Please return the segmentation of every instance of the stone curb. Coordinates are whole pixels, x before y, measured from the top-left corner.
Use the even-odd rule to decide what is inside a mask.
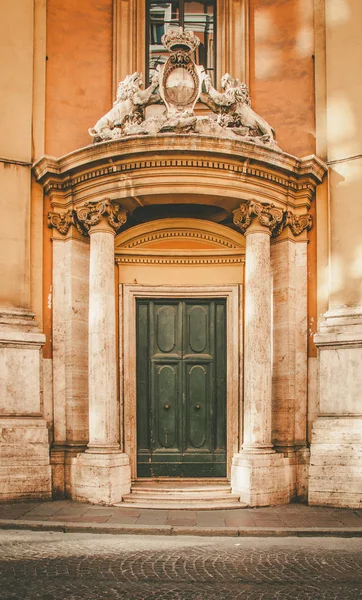
[[[144,535],[190,536],[229,537],[343,537],[347,538],[356,537],[362,537],[362,527],[338,528],[332,527],[328,528],[274,527],[212,527],[157,525],[129,525],[82,523],[73,523],[58,521],[48,523],[43,521],[11,520],[0,520],[0,530],[19,530],[48,531],[68,533],[91,533],[123,535],[121,534]]]

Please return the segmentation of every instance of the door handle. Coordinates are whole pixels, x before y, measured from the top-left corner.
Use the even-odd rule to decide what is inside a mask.
[[[195,407],[198,411],[200,409],[200,405],[198,404],[196,404]]]
[[[169,404],[165,404],[164,407],[165,410],[168,410],[170,408]]]

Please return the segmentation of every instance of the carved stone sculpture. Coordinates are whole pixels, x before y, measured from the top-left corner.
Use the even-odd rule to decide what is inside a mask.
[[[292,211],[283,209],[278,207],[272,203],[260,202],[253,200],[246,200],[240,204],[239,208],[233,211],[233,222],[240,230],[244,234],[255,218],[261,226],[268,228],[274,238],[280,235],[284,228],[288,226],[292,232],[294,236],[299,236],[305,229],[310,230],[312,227],[312,217],[309,213],[303,214],[296,214]]]
[[[171,29],[162,37],[163,46],[170,51],[170,56],[164,65],[159,65],[150,85],[146,90],[142,90],[142,75],[136,72],[129,76],[118,85],[117,98],[112,109],[89,130],[94,142],[115,139],[130,135],[154,135],[168,132],[198,134],[218,137],[237,138],[262,144],[277,149],[274,131],[266,121],[252,110],[249,93],[246,85],[228,74],[224,75],[221,82],[223,92],[219,92],[212,86],[210,78],[205,72],[203,67],[195,64],[191,56],[201,41],[192,31],[185,31],[181,28]],[[165,107],[164,115],[152,116],[145,119],[145,107],[155,103],[162,103]],[[198,100],[207,105],[213,112],[207,116],[197,116],[193,111]]]
[[[93,128],[89,129],[89,134],[93,137],[95,142],[109,139],[113,139],[127,135],[126,124],[130,125],[140,123],[144,120],[144,106],[159,101],[159,96],[152,98],[158,85],[158,76],[145,91],[140,89],[143,83],[141,74],[136,72],[131,75],[127,76],[123,81],[119,83],[117,91],[117,98],[112,109],[97,122]]]
[[[242,233],[245,233],[249,226],[251,225],[253,218],[256,218],[261,226],[267,228],[273,236],[277,236],[282,230],[286,224],[286,220],[287,212],[271,203],[263,203],[255,201],[246,201],[239,206],[239,208],[233,211],[234,215],[233,220],[234,224],[240,229]]]
[[[234,134],[254,138],[260,138],[260,141],[271,144],[275,143],[275,132],[269,124],[252,110],[250,96],[247,86],[227,73],[221,78],[221,86],[224,92],[220,93],[211,85],[211,80],[209,75],[205,76],[203,86],[205,90],[199,99],[218,114],[217,123],[223,127],[231,127]]]
[[[83,235],[88,235],[90,228],[100,223],[102,216],[106,219],[109,224],[117,234],[121,228],[127,221],[127,211],[124,210],[118,205],[108,199],[97,202],[86,202],[82,205],[75,208],[74,221],[79,232]]]

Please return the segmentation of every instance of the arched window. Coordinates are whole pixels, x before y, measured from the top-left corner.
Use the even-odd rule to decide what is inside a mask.
[[[168,52],[163,46],[161,42],[162,35],[169,30],[181,26],[186,30],[192,31],[200,38],[200,44],[194,56],[196,64],[202,65],[215,83],[216,45],[216,0],[170,0],[166,2],[154,0],[147,0],[146,15],[146,58],[147,80],[150,81],[155,72],[157,65],[165,63],[168,57]]]

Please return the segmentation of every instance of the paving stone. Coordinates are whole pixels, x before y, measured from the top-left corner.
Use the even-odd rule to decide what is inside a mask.
[[[141,513],[138,519],[137,524],[146,524],[150,525],[155,524],[155,525],[160,524],[166,524],[167,516],[167,511],[150,510],[146,510]]]
[[[290,538],[257,539],[229,537],[202,538],[181,536],[173,537],[128,536],[41,532],[1,531],[0,536],[0,600],[7,600],[111,600],[362,600],[362,539],[303,539]]]
[[[112,517],[108,518],[106,522],[110,524],[133,524],[137,523],[138,519],[138,516],[134,516],[128,515],[124,514],[126,515],[113,515]]]

